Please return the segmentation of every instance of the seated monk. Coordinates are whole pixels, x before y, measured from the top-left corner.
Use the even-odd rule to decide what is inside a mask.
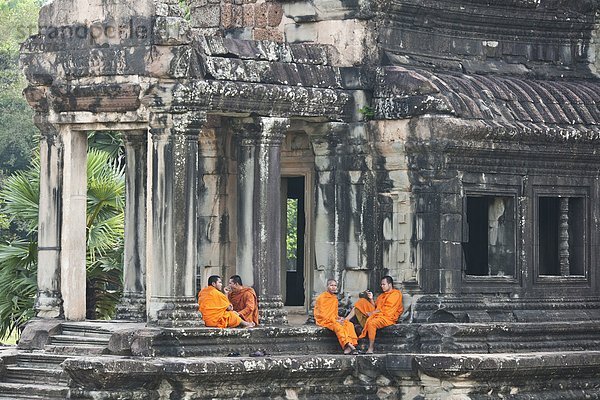
[[[331,330],[336,334],[340,345],[344,350],[344,354],[355,353],[357,344],[357,336],[353,324],[338,315],[337,281],[330,279],[327,282],[327,291],[319,295],[316,300],[314,311],[314,315],[316,324]]]
[[[241,277],[238,275],[234,275],[229,278],[227,296],[233,307],[233,310],[237,312],[242,319],[247,322],[252,322],[256,325],[258,325],[258,303],[256,294],[253,288],[243,286]]]
[[[384,276],[381,281],[381,288],[383,293],[379,295],[376,302],[373,302],[373,294],[370,292],[367,293],[371,305],[374,306],[374,310],[366,313],[367,317],[364,328],[359,337],[361,339],[368,335],[369,345],[366,354],[372,354],[374,351],[374,346],[377,329],[395,324],[403,311],[402,294],[398,289],[394,289],[393,284],[393,279],[389,276]]]
[[[244,321],[233,309],[233,307],[225,295],[221,292],[222,286],[222,278],[217,275],[213,275],[208,278],[208,286],[202,289],[198,294],[199,310],[207,327],[215,327],[222,328],[243,326],[241,327],[253,327],[255,323]]]

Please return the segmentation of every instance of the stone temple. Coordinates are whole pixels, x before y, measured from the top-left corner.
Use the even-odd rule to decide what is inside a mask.
[[[253,398],[258,399],[600,399],[600,179],[600,3],[596,0],[135,0],[54,0],[41,7],[38,32],[23,44],[20,62],[29,83],[25,93],[41,133],[41,163],[37,316],[27,327],[17,349],[1,353],[0,394],[4,398],[155,399]],[[85,222],[87,133],[101,130],[121,131],[125,139],[127,189],[125,231],[124,295],[115,321],[85,321]],[[313,325],[287,325],[287,306],[299,306],[309,315],[312,301],[331,276],[339,280],[341,305],[349,306],[365,288],[377,288],[380,277],[391,274],[405,295],[405,312],[398,324],[379,332],[375,356],[341,356],[334,335]],[[197,311],[196,292],[211,274],[238,275],[257,290],[263,326],[250,330],[205,328]],[[284,237],[289,199],[298,205],[298,257],[294,265],[286,263]],[[266,349],[267,357],[244,357],[256,349]],[[237,351],[242,357],[223,357]]]

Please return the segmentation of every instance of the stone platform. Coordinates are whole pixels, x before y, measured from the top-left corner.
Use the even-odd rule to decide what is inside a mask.
[[[566,399],[600,398],[600,321],[573,322],[473,324],[447,323],[425,324],[400,324],[379,330],[375,355],[342,355],[336,339],[330,331],[313,325],[268,327],[248,329],[182,328],[157,328],[138,323],[90,321],[86,322],[34,321],[28,325],[16,352],[2,356],[3,381],[14,375],[15,364],[28,364],[34,358],[37,364],[54,364],[62,374],[64,387],[50,391],[47,382],[40,398],[102,399],[210,399],[216,398],[287,399],[483,399]],[[12,383],[0,383],[0,399],[5,391]],[[28,376],[43,375],[39,367]],[[267,354],[257,357],[249,356],[259,350]],[[58,393],[53,398],[47,393]]]

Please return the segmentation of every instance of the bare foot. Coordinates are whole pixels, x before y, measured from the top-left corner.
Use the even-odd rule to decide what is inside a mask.
[[[344,350],[344,354],[348,354],[352,353],[356,350],[355,346],[354,346],[350,343],[349,343],[345,346]]]
[[[253,322],[247,322],[242,320],[242,321],[240,325],[245,328],[250,328],[255,327],[256,324]]]

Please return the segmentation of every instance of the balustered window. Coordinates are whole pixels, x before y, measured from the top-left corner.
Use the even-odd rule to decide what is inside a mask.
[[[538,231],[537,242],[538,275],[553,276],[581,276],[585,274],[585,197],[562,197],[540,196],[538,200],[537,225]]]

